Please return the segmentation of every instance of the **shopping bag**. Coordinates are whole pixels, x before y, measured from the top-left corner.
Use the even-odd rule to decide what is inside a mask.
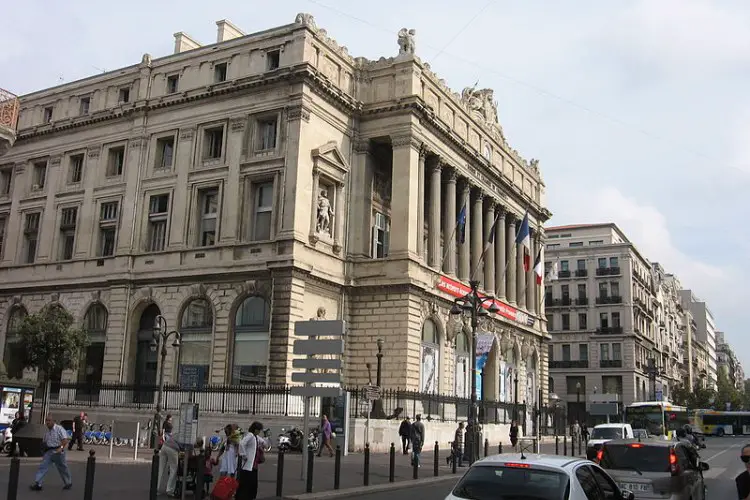
[[[224,476],[217,481],[210,496],[211,500],[231,500],[234,496],[239,486],[239,482],[234,478],[230,476]]]

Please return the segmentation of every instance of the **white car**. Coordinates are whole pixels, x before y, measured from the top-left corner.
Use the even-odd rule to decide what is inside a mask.
[[[459,481],[445,500],[635,500],[634,493],[620,489],[613,479],[599,466],[588,460],[564,456],[550,455],[501,454],[487,457],[473,464]]]

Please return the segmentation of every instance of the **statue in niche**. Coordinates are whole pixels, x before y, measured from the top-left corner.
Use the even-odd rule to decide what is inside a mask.
[[[324,188],[320,190],[317,206],[318,207],[316,232],[321,233],[330,234],[331,223],[333,216],[333,210],[328,195],[328,190]]]
[[[413,29],[402,28],[399,32],[398,35],[399,55],[408,54],[414,54],[416,46],[415,45],[415,39],[416,31]]]
[[[326,316],[327,312],[325,308],[326,307],[321,306],[317,308],[316,317],[309,319],[312,321],[317,321],[326,320]]]

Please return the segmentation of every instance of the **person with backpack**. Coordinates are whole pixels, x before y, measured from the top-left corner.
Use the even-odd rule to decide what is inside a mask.
[[[257,421],[252,423],[247,433],[240,443],[239,450],[240,455],[243,459],[243,463],[239,471],[239,487],[236,493],[235,500],[254,500],[257,498],[258,482],[258,466],[265,462],[264,446],[267,444],[265,438],[259,435],[263,430],[263,424]]]

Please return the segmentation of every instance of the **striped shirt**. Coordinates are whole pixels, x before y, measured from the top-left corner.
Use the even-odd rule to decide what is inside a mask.
[[[67,431],[61,426],[55,423],[52,428],[47,430],[43,439],[46,446],[50,448],[57,448],[62,446],[63,442],[68,439]]]

